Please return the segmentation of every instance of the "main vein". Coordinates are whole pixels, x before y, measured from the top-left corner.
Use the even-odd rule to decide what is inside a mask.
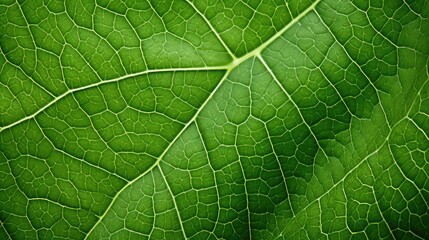
[[[170,143],[153,165],[140,175],[131,181],[130,181],[120,190],[115,195],[103,214],[89,231],[85,239],[90,235],[90,234],[103,219],[121,193],[131,185],[143,177],[154,169],[164,157],[164,156],[190,125],[194,123],[196,119],[207,104],[213,97],[222,84],[228,76],[232,69],[249,59],[259,55],[266,48],[273,42],[280,37],[291,27],[316,7],[316,5],[322,0],[316,0],[315,2],[293,19],[285,26],[273,36],[258,47],[240,58],[235,58],[228,64],[220,66],[209,66],[201,67],[179,68],[157,69],[149,69],[141,72],[129,74],[116,78],[102,81],[88,85],[68,90],[32,114],[25,117],[15,122],[0,128],[0,132],[10,128],[35,117],[57,102],[69,95],[77,92],[106,84],[123,80],[130,78],[152,73],[172,72],[179,71],[199,71],[222,70],[226,71],[223,77],[216,87],[200,107],[195,114],[187,123]],[[215,32],[213,27],[211,25],[211,29],[220,39],[220,36]],[[231,50],[226,47],[227,52]]]
[[[264,49],[281,36],[293,25],[315,8],[315,7],[321,0],[316,0],[311,6],[301,13],[278,32],[263,44],[257,48],[245,55],[239,58],[237,58],[229,64],[227,65],[215,67],[211,67],[212,70],[218,70],[222,69],[226,70],[225,74],[214,90],[213,90],[209,96],[200,107],[192,118],[187,123],[182,129],[170,143],[160,156],[159,156],[154,164],[139,176],[134,179],[126,184],[121,190],[116,193],[111,202],[104,213],[94,225],[88,233],[86,239],[90,234],[103,219],[109,210],[113,205],[115,201],[124,190],[153,170],[158,165],[165,155],[174,144],[186,130],[189,126],[195,122],[200,113],[205,107],[210,100],[211,100],[222,84],[226,79],[231,71],[237,66],[249,59],[258,56]],[[206,68],[197,68],[196,70],[209,70]],[[183,71],[185,69],[179,69]],[[140,73],[140,75],[145,73]]]
[[[130,78],[152,73],[174,72],[181,71],[201,71],[220,70],[224,70],[228,68],[228,64],[224,66],[203,67],[183,68],[179,68],[157,69],[149,69],[141,72],[129,74],[116,78],[102,81],[98,82],[88,85],[76,88],[71,89],[58,96],[52,101],[47,104],[32,114],[25,117],[15,122],[5,126],[0,127],[0,133],[5,130],[10,128],[23,122],[31,119],[35,117],[39,114],[43,112],[48,108],[54,104],[67,96],[76,92],[92,88],[106,84],[116,82]]]

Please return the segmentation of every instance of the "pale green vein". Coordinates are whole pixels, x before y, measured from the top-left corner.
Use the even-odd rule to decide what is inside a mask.
[[[134,183],[143,177],[150,172],[156,167],[157,167],[160,162],[164,157],[165,155],[174,144],[186,130],[196,119],[197,117],[207,104],[209,102],[225,80],[229,74],[229,71],[227,71],[219,83],[192,118],[188,122],[176,136],[170,143],[164,151],[158,158],[154,164],[139,176],[134,179],[135,180],[130,181],[120,190],[119,190],[113,198],[110,204],[107,208],[104,213],[94,225],[90,231],[88,233],[87,238],[93,230],[102,220],[106,215],[109,210],[113,205],[122,192]]]
[[[163,179],[165,183],[170,196],[171,196],[172,201],[174,206],[174,209],[178,218],[181,231],[183,235],[184,239],[187,239],[184,226],[183,227],[183,223],[179,210],[175,197],[168,182],[164,173],[161,166],[157,166]]]
[[[407,118],[403,118],[394,125],[393,125],[385,139],[383,144],[382,144],[376,149],[370,153],[360,161],[352,168],[339,180],[331,187],[327,190],[321,195],[309,203],[302,209],[298,212],[295,214],[298,215],[304,212],[305,210],[317,201],[318,201],[328,194],[335,188],[344,182],[346,178],[356,170],[363,164],[367,161],[369,160],[369,158],[373,156],[379,152],[381,148],[385,146],[389,147],[389,140],[391,135],[393,131],[392,130],[404,120]],[[284,231],[286,231],[287,227],[281,232],[280,236],[283,235]]]
[[[187,0],[186,1],[194,10],[198,15],[200,15],[209,27],[216,37],[220,42],[231,57],[235,60],[237,59],[235,55],[224,41],[204,14],[200,12],[197,8],[191,1]]]
[[[160,69],[156,69],[146,70],[141,72],[129,74],[116,78],[102,81],[88,85],[72,89],[64,93],[57,97],[52,101],[47,104],[34,113],[28,116],[8,125],[4,126],[0,128],[0,132],[10,128],[23,122],[31,119],[35,117],[42,112],[43,112],[48,108],[60,100],[73,93],[106,84],[116,82],[130,78],[152,73],[172,72],[179,71],[201,71],[220,70],[224,70],[228,67],[222,66],[218,67],[205,67],[183,68],[176,68]]]
[[[0,220],[0,225],[6,235],[7,235],[8,239],[12,239],[11,235],[9,233],[6,229],[4,225],[4,222]]]
[[[206,144],[202,136],[202,133],[199,126],[198,121],[195,121],[196,130],[199,136],[199,138],[203,146],[205,155],[207,159],[208,163],[208,165],[213,173],[213,176],[215,185],[217,201],[217,212],[216,217],[215,224],[213,228],[213,232],[215,230],[218,224],[219,220],[220,210],[221,210],[220,201],[219,184],[218,186],[216,172],[211,163]]]
[[[252,239],[252,235],[251,222],[252,224],[251,217],[251,212],[249,204],[249,194],[247,186],[247,181],[248,181],[244,172],[244,168],[243,166],[242,159],[240,156],[240,154],[237,148],[238,144],[237,145],[238,132],[238,128],[237,126],[235,134],[235,138],[233,146],[235,147],[236,155],[238,157],[237,161],[240,166],[241,174],[242,174],[244,191],[246,200],[247,220],[249,239]]]
[[[267,47],[273,42],[284,34],[290,27],[296,23],[301,19],[307,14],[315,8],[315,6],[322,0],[317,0],[308,8],[291,21],[288,24],[260,46],[247,54],[237,59],[226,65],[220,66],[206,66],[202,67],[180,68],[151,69],[136,73],[129,74],[116,78],[102,81],[85,86],[80,87],[72,89],[64,93],[57,97],[52,101],[47,104],[34,113],[28,116],[8,125],[4,126],[0,128],[0,132],[1,132],[25,121],[33,118],[39,114],[44,111],[50,106],[57,102],[71,93],[91,88],[97,86],[113,82],[117,82],[125,79],[142,75],[151,73],[162,72],[187,71],[199,71],[222,70],[231,70],[242,63],[248,59],[258,55]]]
[[[292,98],[292,97],[286,90],[282,84],[261,55],[257,55],[258,58],[264,66],[267,71],[271,76],[274,80],[275,82],[288,98],[297,110],[298,114],[299,114],[302,121],[306,127],[307,127],[319,148],[327,159],[328,157],[328,156],[325,151],[320,144],[319,141],[310,125],[307,123],[298,106]],[[313,169],[313,174],[314,172],[314,167]]]
[[[293,218],[295,215],[294,208],[293,210],[292,204],[290,200],[291,199],[291,195],[286,181],[286,176],[284,173],[284,171],[280,162],[279,157],[276,152],[274,148],[274,145],[272,141],[271,137],[269,133],[268,128],[266,123],[261,121],[263,123],[267,136],[268,139],[270,143],[271,150],[275,156],[276,160],[283,178],[283,182],[287,193],[287,201],[292,213]]]
[[[391,129],[390,123],[388,120],[386,112],[381,102],[381,98],[379,94],[379,91],[366,73],[359,64],[355,61],[347,50],[340,42],[337,37],[331,30],[320,15],[316,9],[315,11],[314,11],[317,15],[321,22],[329,32],[334,39],[343,50],[344,52],[350,60],[360,71],[364,76],[373,89],[375,90],[377,95],[377,99],[379,100],[379,104],[382,110],[387,126]]]
[[[429,142],[429,137],[426,132],[426,131],[423,130],[414,120],[414,119],[408,116],[406,118],[422,133]]]
[[[425,200],[425,198],[422,193],[421,189],[417,186],[415,182],[410,179],[403,171],[396,158],[392,151],[391,146],[389,143],[388,146],[389,153],[391,156],[393,160],[394,165],[398,168],[399,171],[406,181],[410,182],[418,191],[417,191],[420,196],[423,199],[421,200]],[[429,205],[427,201],[424,201],[425,205],[428,210],[429,206]],[[404,195],[403,197],[405,199],[406,199]]]
[[[305,210],[313,204],[320,200],[325,196],[331,192],[332,190],[338,186],[343,183],[346,178],[357,169],[366,161],[372,156],[376,154],[384,145],[384,144],[375,150],[362,160],[355,166],[346,173],[340,180],[327,190],[321,195],[309,203],[308,202],[307,206],[302,209],[298,212],[295,214],[298,215],[304,212]],[[280,234],[280,236],[284,235],[285,230],[286,232],[287,227],[286,225],[286,227]],[[386,144],[387,142],[387,138],[385,143]]]
[[[50,92],[43,86],[37,81],[34,79],[29,75],[27,73],[23,68],[15,64],[9,60],[6,56],[7,56],[4,52],[2,47],[0,45],[0,51],[1,53],[4,57],[7,63],[8,63],[17,69],[21,72],[33,83],[37,86],[44,92],[51,96],[53,98],[55,98],[55,95]],[[7,88],[7,85],[6,86]]]
[[[370,187],[372,191],[371,191],[373,195],[375,204],[377,207],[377,209],[384,222],[389,230],[390,235],[396,240],[396,238],[389,224],[386,220],[382,211],[381,210],[378,199],[377,199],[374,187],[372,186],[370,186]],[[368,163],[368,168],[369,168],[371,172],[374,177],[376,176],[373,171],[371,167]]]
[[[291,26],[298,22],[305,16],[310,12],[315,9],[315,8],[321,0],[317,0],[295,18],[291,21],[283,28],[274,35],[269,39],[253,50],[240,58],[237,59],[233,61],[232,66],[233,67],[237,66],[241,63],[250,58],[260,55],[260,53],[270,45],[276,40],[280,38],[286,31],[290,29]]]

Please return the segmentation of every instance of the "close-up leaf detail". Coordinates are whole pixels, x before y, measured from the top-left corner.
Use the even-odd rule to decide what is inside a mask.
[[[232,239],[429,239],[429,0],[188,0],[0,0],[0,239]]]

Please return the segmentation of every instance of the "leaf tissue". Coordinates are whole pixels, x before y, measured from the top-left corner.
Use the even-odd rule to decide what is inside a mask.
[[[0,239],[328,239],[429,239],[429,1],[423,0],[141,0],[1,0],[0,9]]]

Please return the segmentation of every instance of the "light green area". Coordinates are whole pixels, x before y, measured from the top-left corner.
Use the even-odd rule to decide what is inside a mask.
[[[429,44],[429,2],[401,0],[385,1],[290,0],[236,1],[216,0],[134,1],[79,1],[5,0],[0,6],[0,239],[401,239],[429,239]]]

